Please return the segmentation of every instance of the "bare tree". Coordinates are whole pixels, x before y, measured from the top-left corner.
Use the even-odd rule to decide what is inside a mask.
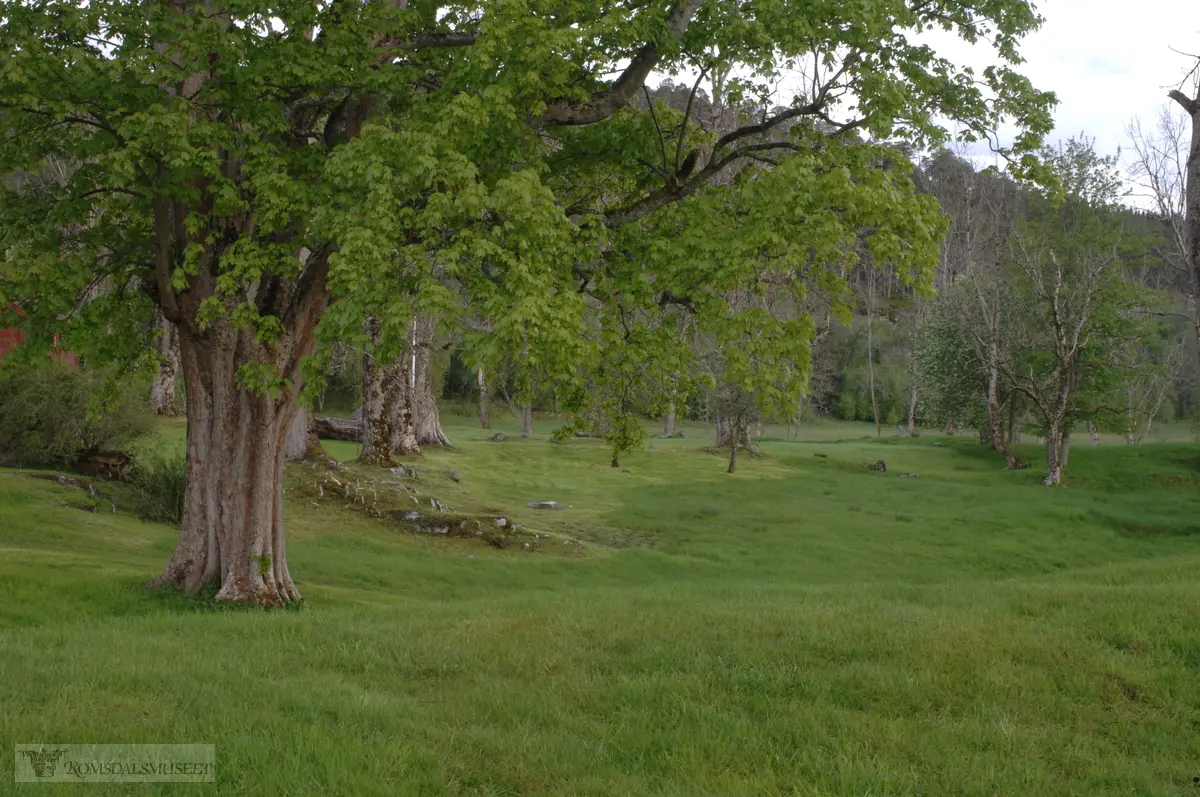
[[[1194,235],[1189,229],[1188,203],[1189,161],[1198,157],[1189,137],[1189,128],[1196,124],[1173,113],[1171,104],[1160,108],[1152,127],[1145,127],[1140,120],[1135,120],[1126,128],[1134,155],[1130,169],[1136,188],[1136,194],[1150,205],[1167,232],[1167,246],[1157,250],[1161,260],[1170,266],[1177,278],[1177,286],[1186,301],[1189,320],[1196,335],[1200,341],[1200,272],[1192,253],[1195,246]],[[1200,179],[1192,178],[1192,184],[1199,183]]]

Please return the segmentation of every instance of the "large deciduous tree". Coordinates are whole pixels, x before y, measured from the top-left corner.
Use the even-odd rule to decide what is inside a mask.
[[[781,252],[787,242],[758,240],[753,251],[723,233],[719,199],[705,200],[706,187],[733,164],[764,158],[792,166],[811,192],[847,173],[845,139],[856,134],[938,142],[946,118],[978,138],[1010,115],[1023,130],[1012,153],[1017,168],[1029,169],[1052,102],[1014,71],[1017,41],[1040,21],[1026,0],[872,0],[851,4],[772,0],[754,5],[696,0],[597,3],[590,0],[482,0],[454,3],[419,0],[293,0],[48,3],[0,0],[0,173],[36,169],[53,157],[78,165],[66,180],[33,186],[6,185],[0,197],[0,307],[18,301],[35,345],[56,334],[73,350],[110,358],[144,351],[154,305],[177,327],[188,410],[188,484],[179,547],[156,582],[194,592],[213,586],[218,599],[270,605],[301,598],[288,568],[281,501],[282,446],[305,385],[305,364],[315,352],[323,317],[342,330],[378,317],[385,329],[402,330],[418,297],[432,297],[494,321],[488,346],[543,371],[568,371],[579,359],[587,301],[612,302],[614,294],[596,289],[624,235],[662,236],[682,225],[693,251],[705,251],[687,276],[694,287],[729,281],[724,264]],[[722,75],[722,92],[743,97],[789,66],[803,70],[805,87],[791,104],[747,118],[726,133],[672,148],[632,101],[652,72],[708,71]],[[958,68],[911,35],[932,24],[996,46],[999,64],[977,75]],[[871,183],[870,168],[855,177],[876,189],[845,188],[866,217],[913,210],[889,178]],[[816,195],[788,205],[807,243],[824,244],[803,218],[829,225],[839,210]],[[753,377],[773,354],[752,349],[732,359],[735,373]],[[729,343],[766,316],[758,307],[730,325]],[[669,250],[650,259],[640,281],[678,259]],[[112,289],[85,305],[78,298],[102,280]],[[655,217],[692,202],[700,203],[667,222]],[[885,231],[877,237],[882,250],[900,250]],[[799,320],[778,326],[781,337],[805,325]],[[804,267],[819,272],[827,260],[810,257]],[[918,212],[918,242],[929,237]],[[801,135],[774,135],[791,124]]]

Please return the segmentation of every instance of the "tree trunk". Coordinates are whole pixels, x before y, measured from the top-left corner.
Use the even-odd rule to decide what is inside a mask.
[[[919,436],[919,431],[917,427],[916,413],[918,393],[918,388],[914,385],[911,389],[909,406],[908,411],[908,425],[907,429],[909,437],[915,437]]]
[[[675,402],[672,398],[668,404],[664,425],[664,437],[669,438],[675,436],[676,424]]]
[[[999,372],[997,366],[993,364],[989,369],[989,378],[987,398],[988,430],[991,447],[1005,458],[1008,469],[1018,469],[1027,466],[1014,452],[1006,442],[1002,410],[999,399]],[[994,357],[992,363],[996,362]]]
[[[415,374],[412,356],[407,353],[396,360],[393,370],[395,377],[390,387],[389,415],[390,419],[388,448],[391,453],[398,456],[420,455],[420,445],[417,438],[415,407]]]
[[[311,410],[306,407],[300,407],[296,411],[285,438],[284,445],[284,457],[286,461],[302,460],[308,457],[310,453],[310,430],[313,425],[313,418]]]
[[[522,437],[527,438],[531,437],[533,433],[533,425],[532,406],[527,404],[522,407],[521,413],[522,417]]]
[[[730,458],[727,473],[732,474],[736,472],[737,453],[739,446],[734,444],[730,446]]]
[[[1196,336],[1200,341],[1200,82],[1197,82],[1194,97],[1188,96],[1178,89],[1169,92],[1169,96],[1183,108],[1191,120],[1191,135],[1184,182],[1184,235],[1190,280],[1190,303],[1192,307],[1192,319]]]
[[[325,299],[322,291],[319,302],[307,303],[292,333],[282,336],[273,350],[255,343],[253,331],[233,329],[222,321],[202,331],[181,326],[179,336],[188,410],[187,454],[188,474],[180,541],[168,566],[149,586],[172,585],[190,593],[217,586],[216,600],[274,605],[301,599],[287,566],[282,507],[283,443],[297,410],[294,394],[284,391],[273,396],[253,393],[239,386],[238,369],[247,361],[273,356],[284,377],[298,378],[300,358],[312,353],[312,332]]]
[[[1062,419],[1052,419],[1049,425],[1045,439],[1047,462],[1047,474],[1043,482],[1046,486],[1062,485],[1062,466],[1061,457],[1063,441]]]
[[[318,417],[313,419],[313,432],[317,439],[330,439],[361,443],[363,438],[363,424],[361,420],[357,421],[328,417]]]
[[[477,370],[477,378],[479,394],[479,409],[480,425],[482,429],[490,429],[490,397],[484,369],[480,366]]]
[[[432,355],[431,347],[434,328],[433,322],[428,319],[413,323],[413,334],[411,340],[415,350],[411,353],[410,364],[415,368],[410,381],[414,434],[418,446],[450,446],[451,444],[440,425],[440,418],[437,405],[437,393],[434,389],[430,367]]]
[[[158,336],[154,342],[159,361],[157,372],[152,383],[149,402],[151,412],[156,415],[173,417],[179,414],[176,399],[176,381],[180,362],[179,339],[178,332],[174,324],[167,320],[160,312],[157,319]]]
[[[1091,446],[1100,446],[1100,439],[1098,429],[1095,423],[1089,421],[1088,426]]]
[[[1062,468],[1068,467],[1071,439],[1071,430],[1070,425],[1067,425],[1062,429],[1061,436],[1059,463]]]
[[[396,396],[398,378],[394,368],[376,359],[373,353],[374,346],[379,343],[379,323],[369,319],[367,329],[371,344],[363,353],[363,401],[361,431],[362,448],[359,460],[364,465],[380,467],[391,467],[395,464],[391,454],[394,431],[393,409]]]
[[[882,430],[878,407],[875,385],[875,378],[873,360],[873,336],[872,309],[869,308],[867,322],[867,355],[869,390],[872,406],[874,420],[877,432],[877,437],[882,435]]]

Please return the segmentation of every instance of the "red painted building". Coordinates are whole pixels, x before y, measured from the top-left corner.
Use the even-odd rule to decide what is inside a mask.
[[[0,329],[0,361],[11,351],[21,344],[26,337],[24,332],[15,328]],[[77,358],[74,353],[57,351],[56,356],[60,361],[73,367],[78,365]],[[22,313],[18,308],[14,308],[18,314]]]

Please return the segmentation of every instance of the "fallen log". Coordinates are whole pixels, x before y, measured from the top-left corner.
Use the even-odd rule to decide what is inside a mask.
[[[329,439],[356,442],[362,442],[362,421],[353,421],[345,419],[332,417],[315,417],[314,422],[317,436],[322,439]]]

